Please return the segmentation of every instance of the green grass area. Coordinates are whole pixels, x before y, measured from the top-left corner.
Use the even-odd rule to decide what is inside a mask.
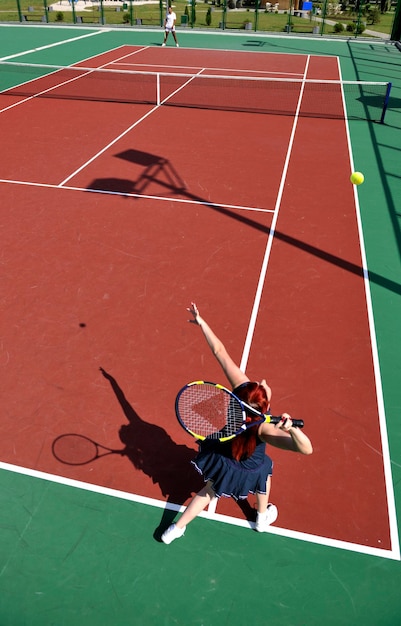
[[[268,32],[285,32],[289,25],[291,32],[306,34],[321,34],[321,23],[316,21],[314,17],[306,18],[290,16],[286,13],[272,13],[261,10],[256,13],[254,9],[235,9],[226,11],[225,22],[225,28],[242,30],[246,28],[245,23],[250,22],[247,29]],[[102,23],[102,17],[105,24],[119,26],[160,26],[163,19],[163,13],[161,14],[159,4],[143,4],[132,3],[132,10],[128,1],[127,8],[104,6],[103,14],[99,8],[89,8],[84,11],[75,11],[76,18],[85,24],[97,24]],[[59,9],[45,11],[44,0],[20,0],[21,13],[31,22],[55,22],[68,24],[73,22],[73,12],[64,10],[62,4]],[[208,28],[217,29],[221,28],[224,21],[223,7],[206,1],[196,3],[196,18],[193,26],[197,28]],[[19,21],[19,16],[17,5],[17,0],[2,0],[0,8],[0,21]],[[394,10],[380,16],[380,21],[374,25],[366,24],[366,28],[373,31],[390,34],[394,18]],[[174,9],[177,15],[177,27],[191,28],[191,24],[183,25],[181,18],[187,13],[191,14],[191,8],[186,0],[175,0]],[[344,32],[339,35],[346,34],[345,27],[356,20],[356,15],[343,15],[336,17],[327,15],[327,20],[344,23]],[[335,34],[333,25],[325,23],[323,30],[324,34]],[[211,12],[211,23],[207,25],[207,15],[209,8]],[[47,5],[51,6],[51,0],[47,0]],[[361,20],[366,23],[365,17]]]
[[[395,15],[393,10],[383,14],[379,14],[376,23],[372,24],[368,16],[363,14],[363,13],[359,16],[360,22],[364,26],[365,30],[373,31],[379,33],[391,34],[392,27]],[[357,14],[353,12],[348,12],[335,17],[327,17],[328,20],[343,24],[345,30],[349,24],[354,25],[358,18]],[[325,25],[325,32],[330,32],[334,27],[330,25]]]
[[[381,15],[380,13],[379,22],[375,24],[369,24],[367,21],[367,29],[377,32],[381,32],[389,34],[391,33],[393,23],[395,15],[395,11],[393,10]]]

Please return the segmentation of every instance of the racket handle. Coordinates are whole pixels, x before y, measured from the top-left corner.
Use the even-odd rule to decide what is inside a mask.
[[[299,428],[303,428],[304,426],[304,420],[294,419],[291,418],[292,423],[293,427]],[[270,416],[270,423],[274,424],[278,424],[282,420],[282,416]]]
[[[302,420],[297,419],[293,419],[291,420],[294,427],[299,428],[303,428],[304,426],[304,421]]]

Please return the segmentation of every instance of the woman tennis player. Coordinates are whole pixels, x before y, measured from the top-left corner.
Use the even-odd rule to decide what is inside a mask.
[[[169,33],[171,32],[176,44],[176,47],[179,47],[178,41],[176,35],[175,27],[176,21],[176,15],[173,11],[171,6],[169,6],[164,23],[164,27],[165,31],[164,40],[161,46],[165,46]]]
[[[192,463],[203,476],[206,484],[194,497],[178,521],[167,528],[161,538],[164,543],[169,544],[184,534],[186,527],[210,502],[213,497],[232,497],[237,500],[247,498],[249,493],[255,493],[257,501],[257,511],[256,530],[264,533],[277,518],[278,514],[277,507],[269,502],[273,462],[265,453],[266,444],[307,455],[313,454],[312,443],[302,430],[293,426],[290,415],[284,413],[279,424],[263,423],[250,428],[235,438],[224,443],[211,439],[206,439],[200,443],[199,451]],[[217,360],[221,366],[236,396],[241,400],[264,413],[268,412],[272,393],[265,380],[253,383],[232,360],[223,344],[200,315],[196,304],[192,303],[188,310],[192,316],[191,322],[200,327],[207,342]],[[249,415],[248,421],[256,421],[260,418]]]

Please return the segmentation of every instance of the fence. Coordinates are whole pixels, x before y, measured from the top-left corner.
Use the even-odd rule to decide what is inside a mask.
[[[401,6],[401,0],[394,7],[389,0],[375,4],[364,0],[344,0],[341,4],[327,0],[314,1],[294,0],[283,0],[277,3],[259,0],[175,0],[174,7],[177,17],[177,27],[182,28],[211,28],[223,30],[247,30],[257,32],[274,32],[306,34],[314,36],[333,35],[352,37],[359,37],[368,29],[384,32],[389,37],[394,30],[396,19],[396,8]],[[144,3],[134,0],[54,0],[2,0],[2,9],[0,15],[1,21],[12,21],[46,23],[65,23],[135,27],[161,27],[164,22],[167,0],[160,0],[156,3]]]

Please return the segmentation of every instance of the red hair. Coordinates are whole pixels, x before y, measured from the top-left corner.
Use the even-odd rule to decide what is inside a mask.
[[[265,388],[258,383],[254,382],[248,382],[235,392],[238,398],[261,412],[266,413],[269,406],[269,402]],[[249,458],[253,453],[256,447],[258,436],[258,427],[256,426],[247,429],[246,431],[232,440],[231,446],[233,458],[239,461]],[[250,422],[259,420],[258,416],[250,414],[246,417]]]

